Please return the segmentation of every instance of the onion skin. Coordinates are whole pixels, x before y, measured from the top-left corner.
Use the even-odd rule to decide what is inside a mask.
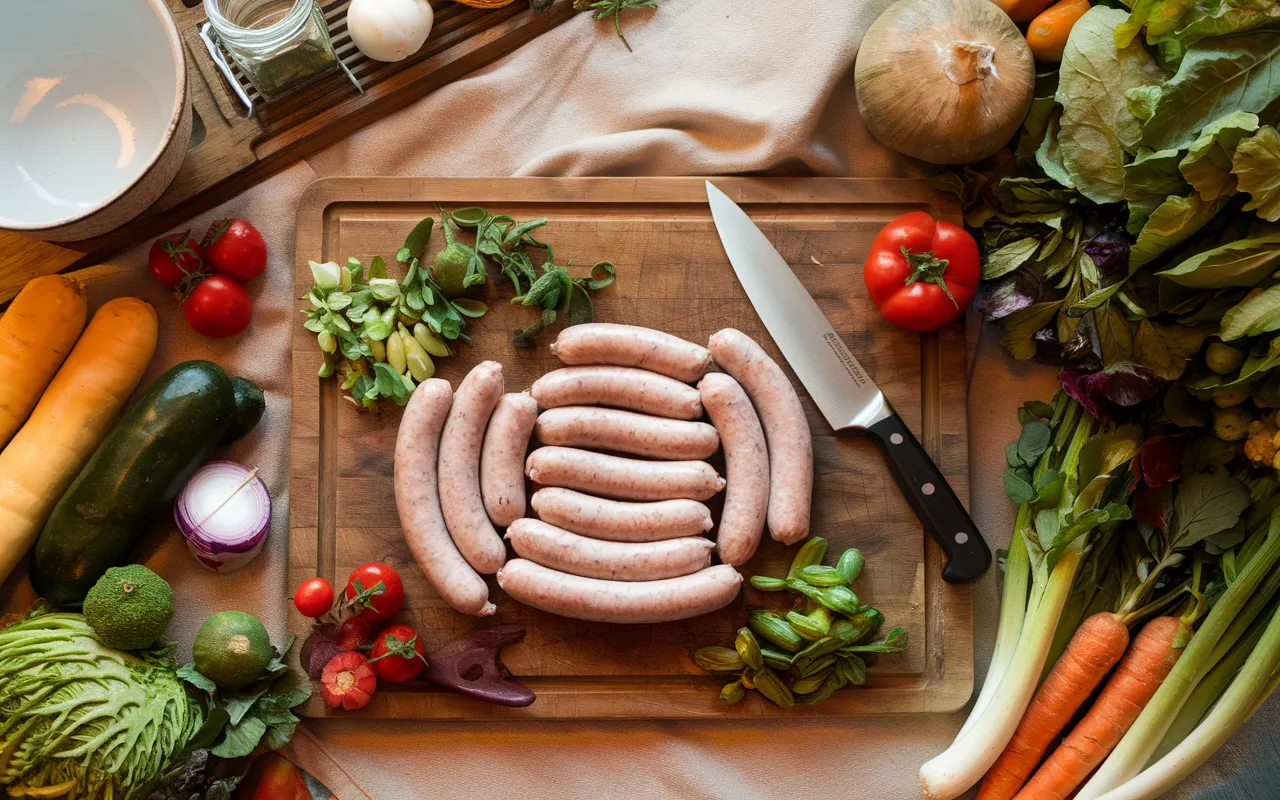
[[[1019,129],[1030,107],[1034,90],[1034,59],[1022,35],[1008,16],[988,0],[901,0],[890,7],[871,25],[860,47],[854,72],[859,113],[872,134],[882,143],[902,153],[935,164],[963,164],[989,157],[1005,146]]]

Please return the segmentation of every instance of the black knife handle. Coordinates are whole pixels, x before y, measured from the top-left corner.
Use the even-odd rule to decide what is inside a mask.
[[[868,427],[865,431],[882,449],[893,475],[909,504],[928,532],[948,557],[941,576],[949,583],[964,583],[974,581],[985,572],[991,561],[990,550],[965,509],[935,464],[896,413]]]

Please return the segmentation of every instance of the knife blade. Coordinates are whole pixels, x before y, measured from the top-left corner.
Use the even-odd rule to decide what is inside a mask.
[[[705,182],[714,223],[732,267],[763,324],[829,424],[836,431],[863,431],[879,446],[901,491],[925,528],[948,558],[941,576],[950,583],[975,581],[990,566],[990,549],[949,484],[872,379],[831,326],[822,311],[783,258],[744,211],[709,181]]]

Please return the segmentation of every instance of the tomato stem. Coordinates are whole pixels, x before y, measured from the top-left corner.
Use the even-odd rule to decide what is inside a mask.
[[[386,590],[384,581],[379,581],[371,588],[365,589],[359,580],[356,579],[352,581],[352,586],[355,590],[356,594],[346,600],[345,606],[350,607],[359,607],[362,609],[375,609],[371,598],[384,594]]]
[[[932,251],[913,253],[905,246],[901,246],[901,251],[912,271],[910,275],[904,280],[904,285],[908,286],[918,282],[930,283],[939,287],[956,308],[960,308],[948,288],[944,275],[945,271],[949,265],[949,260],[936,257]]]

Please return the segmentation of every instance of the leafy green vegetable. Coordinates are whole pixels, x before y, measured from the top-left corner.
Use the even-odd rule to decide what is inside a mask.
[[[1117,44],[1127,45],[1146,25],[1146,43],[1159,46],[1163,58],[1170,63],[1181,59],[1187,47],[1207,37],[1250,30],[1280,21],[1280,7],[1270,0],[1146,0],[1138,0],[1132,6],[1132,12],[1128,20],[1117,29]]]
[[[1212,122],[1203,129],[1200,136],[1191,146],[1179,165],[1181,173],[1203,199],[1212,200],[1231,194],[1236,190],[1237,179],[1231,174],[1233,158],[1238,144],[1247,134],[1258,130],[1259,118],[1254,114],[1238,111],[1234,111]]]
[[[308,699],[311,693],[311,683],[299,680],[289,672],[284,660],[295,640],[291,637],[282,648],[276,648],[275,655],[260,677],[248,686],[235,692],[217,689],[213,681],[200,673],[190,661],[179,670],[179,676],[204,694],[210,723],[200,732],[212,754],[222,758],[237,758],[249,755],[263,742],[273,749],[284,745],[291,739],[299,719],[290,711]]]
[[[135,799],[159,780],[202,725],[201,711],[184,690],[167,649],[159,648],[128,654],[106,647],[79,614],[46,614],[21,621],[0,632],[0,753],[4,753],[5,767],[0,773],[0,791],[8,796],[74,797],[91,800]]]
[[[1231,242],[1197,254],[1169,269],[1156,273],[1182,286],[1212,289],[1235,286],[1245,287],[1252,286],[1280,270],[1280,232]]]
[[[1080,193],[1097,203],[1115,202],[1125,199],[1125,154],[1135,152],[1142,133],[1141,123],[1130,110],[1125,95],[1127,88],[1160,83],[1164,75],[1153,58],[1139,42],[1117,49],[1115,31],[1127,15],[1115,9],[1096,6],[1083,15],[1072,29],[1063,56],[1056,98],[1063,110],[1059,125],[1058,147],[1065,170]]]
[[[1245,485],[1222,470],[1211,473],[1203,473],[1186,476],[1177,484],[1171,538],[1174,548],[1185,549],[1204,539],[1232,528],[1250,503],[1249,491]]]
[[[1189,48],[1175,75],[1165,83],[1151,118],[1142,125],[1142,143],[1154,149],[1184,149],[1193,145],[1200,131],[1211,122],[1233,112],[1260,113],[1280,96],[1280,32],[1260,31],[1231,35],[1200,42]]]
[[[1280,330],[1280,285],[1270,287],[1256,294],[1247,297],[1224,314],[1222,318],[1220,336],[1226,342],[1246,336],[1255,336],[1274,331]]]
[[[1267,126],[1251,137],[1240,141],[1236,149],[1232,172],[1237,176],[1240,190],[1249,193],[1251,198],[1242,210],[1256,210],[1261,217],[1272,222],[1280,221],[1280,134],[1275,127]],[[1280,60],[1276,61],[1276,71],[1280,73]]]

